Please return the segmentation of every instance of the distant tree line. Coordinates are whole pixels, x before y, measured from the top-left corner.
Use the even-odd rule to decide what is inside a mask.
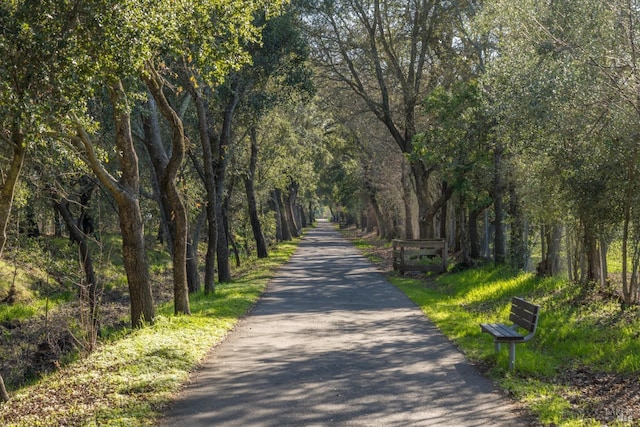
[[[563,268],[573,282],[597,284],[602,290],[609,279],[607,255],[612,244],[618,245],[622,260],[621,295],[625,304],[637,303],[640,259],[640,96],[640,64],[638,54],[640,5],[630,0],[486,1],[341,0],[309,3],[305,20],[322,100],[332,112],[345,138],[322,190],[334,200],[333,210],[361,227],[375,227],[383,238],[446,238],[465,266],[486,258],[522,269],[536,269],[540,275],[556,275]]]

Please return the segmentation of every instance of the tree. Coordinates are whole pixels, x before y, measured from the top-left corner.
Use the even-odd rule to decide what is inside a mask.
[[[204,164],[201,168],[207,195],[208,243],[205,270],[205,292],[214,292],[214,262],[217,258],[219,282],[227,282],[231,280],[228,258],[229,254],[224,227],[223,208],[225,177],[228,162],[227,151],[232,144],[233,116],[239,101],[240,92],[244,90],[237,78],[238,70],[251,59],[246,46],[259,45],[261,30],[254,20],[257,16],[268,18],[279,13],[284,2],[248,2],[237,0],[226,4],[204,0],[193,7],[195,25],[184,26],[184,33],[189,35],[188,53],[184,58],[186,66],[182,69],[183,83],[195,101],[198,123],[198,138],[203,149]],[[224,25],[210,25],[214,22],[224,23]]]
[[[90,18],[90,6],[75,1],[55,0],[47,3],[47,13],[43,13],[41,3],[28,1],[4,2],[0,7],[0,55],[3,59],[0,65],[0,140],[8,151],[8,166],[5,170],[0,195],[0,256],[5,246],[7,225],[12,207],[15,190],[29,147],[41,140],[60,119],[86,83],[89,75],[88,69],[83,67],[82,61],[78,61],[77,38],[85,21]]]
[[[256,245],[257,257],[264,258],[268,257],[268,253],[267,244],[262,229],[262,227],[258,213],[258,208],[256,200],[255,187],[255,181],[258,156],[258,142],[257,133],[255,128],[249,129],[250,147],[250,153],[249,166],[244,181],[247,198],[247,203],[248,213]]]
[[[122,238],[124,266],[127,276],[130,298],[132,327],[140,327],[145,322],[153,322],[155,316],[144,236],[144,225],[139,203],[140,181],[138,161],[131,130],[131,109],[129,98],[132,88],[126,86],[125,82],[135,81],[152,52],[156,51],[154,44],[159,39],[154,32],[157,24],[162,23],[163,9],[158,5],[141,2],[134,3],[104,4],[98,2],[93,6],[91,18],[83,29],[78,43],[84,60],[83,64],[94,72],[91,82],[93,90],[107,89],[113,116],[113,144],[120,169],[115,177],[108,171],[98,153],[99,142],[91,134],[96,128],[96,123],[88,117],[81,117],[80,114],[87,114],[87,99],[71,112],[68,131],[70,140],[80,156],[116,201]]]
[[[259,147],[256,127],[262,117],[271,109],[281,103],[291,102],[297,97],[307,100],[313,92],[309,70],[307,66],[308,48],[302,37],[299,11],[295,5],[289,5],[282,15],[270,19],[263,25],[262,44],[251,49],[252,63],[244,67],[241,74],[247,88],[241,107],[242,121],[248,122],[249,150],[249,157],[247,170],[243,177],[248,203],[248,212],[259,257],[267,257],[266,243],[264,238],[255,200],[255,181]],[[265,17],[259,17],[257,24],[261,25]]]
[[[435,89],[423,102],[424,112],[428,120],[429,126],[415,138],[414,155],[422,157],[422,161],[428,164],[439,164],[442,176],[450,191],[455,191],[458,195],[460,215],[456,222],[462,230],[460,235],[463,258],[462,264],[468,266],[473,264],[472,258],[479,258],[479,252],[477,246],[477,217],[482,210],[486,209],[491,201],[489,179],[494,164],[486,155],[491,151],[490,138],[491,125],[485,106],[481,86],[477,79],[455,81],[447,86],[442,85]],[[437,144],[429,143],[429,139],[437,140]]]
[[[340,82],[360,97],[375,116],[387,129],[392,139],[402,152],[409,154],[413,152],[413,141],[418,129],[416,115],[420,100],[437,84],[443,51],[450,49],[453,32],[447,25],[454,22],[450,14],[455,8],[452,4],[449,10],[445,3],[428,1],[421,2],[389,0],[358,0],[349,2],[321,2],[310,11],[316,59],[326,79]],[[451,195],[447,190],[434,195],[432,179],[439,165],[427,165],[415,156],[411,163],[411,169],[416,188],[419,211],[418,220],[421,238],[432,237],[435,233],[434,218]]]
[[[598,2],[583,0],[578,2],[560,1],[542,5],[537,2],[488,2],[487,16],[493,16],[494,39],[499,41],[499,50],[491,67],[490,78],[502,86],[494,86],[497,92],[506,95],[501,101],[502,116],[509,134],[518,138],[524,136],[532,142],[528,151],[535,154],[540,171],[554,170],[554,178],[544,180],[559,189],[558,193],[566,198],[565,210],[578,222],[582,236],[580,248],[587,267],[583,272],[583,280],[603,284],[606,279],[606,250],[612,229],[622,225],[623,263],[627,262],[629,255],[626,249],[634,216],[635,196],[638,185],[637,163],[638,83],[636,49],[637,4],[627,1]],[[627,303],[632,301],[633,290],[628,285],[628,272],[623,264],[623,292]],[[556,229],[546,240],[557,241],[557,226],[551,226]]]
[[[135,149],[131,132],[131,121],[126,93],[122,84],[119,80],[109,88],[109,95],[114,111],[115,135],[115,145],[119,152],[120,177],[116,178],[108,172],[100,160],[96,151],[96,144],[85,128],[85,124],[78,118],[75,123],[77,135],[71,139],[81,156],[105,188],[111,193],[118,207],[123,246],[123,257],[129,290],[132,327],[140,327],[145,322],[154,322],[155,310],[151,290],[147,256],[144,238],[144,227],[139,202],[139,192],[140,180],[138,166],[138,159]]]
[[[165,83],[163,78],[149,63],[142,74],[153,100],[149,100],[150,116],[149,124],[145,126],[145,135],[143,140],[150,155],[151,162],[158,180],[160,204],[169,233],[169,244],[173,262],[174,310],[176,314],[190,314],[189,300],[188,296],[189,290],[187,275],[187,235],[188,231],[187,212],[176,184],[176,178],[186,153],[186,138],[182,121],[165,96],[163,89]],[[169,123],[172,131],[171,155],[168,156],[162,143],[157,116],[158,104],[162,114]]]

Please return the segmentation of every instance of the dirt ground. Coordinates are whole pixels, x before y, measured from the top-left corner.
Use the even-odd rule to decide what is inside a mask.
[[[47,311],[28,320],[15,320],[0,322],[0,372],[9,392],[38,378],[44,374],[52,372],[79,353],[85,353],[86,345],[82,337],[78,304],[74,301]],[[129,301],[127,296],[120,291],[116,290],[103,294],[99,311],[100,325],[112,329],[120,329],[130,326],[129,317]],[[156,303],[171,300],[171,284],[167,277],[158,277],[154,285],[154,299]]]

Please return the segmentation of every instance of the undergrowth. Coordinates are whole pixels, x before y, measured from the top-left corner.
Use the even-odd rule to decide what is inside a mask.
[[[255,302],[278,267],[287,261],[295,249],[295,243],[289,243],[272,250],[269,258],[257,261],[230,284],[218,284],[215,295],[195,294],[190,298],[192,316],[173,316],[171,302],[159,307],[159,315],[154,324],[137,330],[121,330],[88,357],[74,362],[37,382],[16,392],[10,401],[0,406],[0,425],[7,426],[111,425],[141,426],[154,425],[163,407],[186,379],[188,375],[202,360],[210,349],[224,337]]]

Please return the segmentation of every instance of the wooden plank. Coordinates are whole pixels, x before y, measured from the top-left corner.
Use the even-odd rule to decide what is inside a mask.
[[[393,246],[393,268],[401,272],[409,271],[429,272],[427,271],[440,272],[446,271],[447,261],[447,247],[446,240],[442,239],[431,239],[409,240],[394,239],[392,242]],[[442,262],[434,263],[424,263],[425,259],[432,259],[440,256]]]
[[[400,247],[411,248],[434,248],[438,249],[446,247],[446,241],[443,239],[431,239],[409,240],[402,240],[396,239],[391,242],[394,248]]]
[[[518,297],[514,297],[512,300],[512,305],[516,305],[523,308],[524,309],[531,312],[537,312],[539,309],[539,305],[534,304],[525,300],[522,298]]]
[[[506,325],[502,324],[481,324],[482,331],[492,335],[498,341],[521,341],[524,337],[516,331],[510,327]]]
[[[537,321],[539,310],[539,306],[528,302],[520,298],[513,298],[510,316],[510,321],[522,327],[530,332],[534,332],[537,325]]]

